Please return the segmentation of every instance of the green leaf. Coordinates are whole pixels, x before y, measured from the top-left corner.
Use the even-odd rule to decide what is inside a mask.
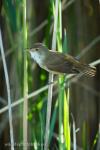
[[[4,9],[6,13],[6,14],[8,17],[8,19],[10,23],[11,27],[14,32],[17,30],[16,17],[16,11],[14,3],[12,0],[4,0],[3,3]]]

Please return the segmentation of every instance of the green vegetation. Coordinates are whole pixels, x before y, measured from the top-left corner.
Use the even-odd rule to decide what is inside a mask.
[[[84,4],[73,0],[48,0],[41,2],[38,0],[34,1],[18,0],[13,1],[11,0],[3,0],[0,4],[0,29],[2,32],[2,38],[5,56],[7,65],[10,84],[11,103],[13,103],[12,112],[13,119],[12,124],[14,137],[15,149],[22,150],[22,149],[27,150],[29,149],[34,150],[44,150],[44,141],[46,125],[48,91],[48,87],[50,84],[48,80],[49,74],[38,66],[30,57],[26,50],[28,48],[33,46],[37,42],[44,43],[50,50],[53,42],[54,22],[57,18],[56,37],[55,36],[56,45],[56,50],[63,53],[69,53],[74,56],[78,55],[83,62],[89,63],[98,58],[100,52],[98,50],[100,46],[96,47],[96,44],[100,42],[100,36],[98,36],[99,26],[95,19],[98,13],[97,4],[91,3],[87,1]],[[48,146],[50,150],[56,149],[63,150],[74,150],[78,149],[89,150],[97,148],[99,150],[100,146],[99,120],[99,106],[96,100],[100,100],[100,95],[97,89],[99,81],[98,76],[91,79],[84,77],[78,79],[70,76],[66,79],[66,75],[56,76],[54,74],[54,80],[52,94],[52,107],[51,109],[49,131]],[[1,128],[0,136],[1,140],[2,150],[5,150],[5,143],[10,143],[11,135],[9,135],[9,120],[7,112],[10,108],[6,107],[8,102],[8,98],[6,92],[6,88],[2,60],[0,54],[0,100]],[[58,2],[58,16],[56,16],[56,1]],[[14,103],[18,101],[18,105]],[[1,49],[1,42],[0,47]]]

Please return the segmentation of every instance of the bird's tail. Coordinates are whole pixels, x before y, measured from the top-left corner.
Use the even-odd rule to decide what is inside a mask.
[[[79,71],[85,75],[88,76],[92,77],[95,76],[96,72],[96,67],[91,66],[86,64],[80,64],[78,67]]]

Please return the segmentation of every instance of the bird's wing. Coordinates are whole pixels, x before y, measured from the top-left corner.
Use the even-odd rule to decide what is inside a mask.
[[[80,62],[75,58],[69,55],[66,55],[61,53],[55,52],[51,52],[50,54],[49,52],[49,57],[47,58],[45,63],[46,65],[47,70],[49,71],[53,71],[55,73],[69,73],[67,74],[72,73],[80,73],[80,72],[86,75],[87,76],[91,76],[91,77],[95,75],[96,73],[96,68]]]
[[[73,64],[73,60],[74,58],[73,57],[69,55],[65,55],[57,52],[51,52],[50,51],[49,56],[46,60],[45,65],[46,63],[46,68],[48,68],[48,70],[49,70],[60,73],[77,73],[78,71],[74,69]],[[69,58],[70,56],[71,58]],[[72,58],[72,60],[70,59]]]

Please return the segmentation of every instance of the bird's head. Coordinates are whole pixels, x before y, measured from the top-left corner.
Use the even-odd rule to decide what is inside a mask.
[[[29,48],[28,51],[31,55],[32,57],[33,54],[44,55],[45,55],[48,50],[48,49],[44,44],[40,43],[35,43],[37,44],[34,44],[32,48]]]
[[[34,44],[32,48],[27,49],[27,50],[30,54],[32,59],[33,58],[37,63],[39,63],[43,62],[41,61],[45,59],[48,53],[48,48],[44,45],[41,43],[37,43],[35,44]]]

